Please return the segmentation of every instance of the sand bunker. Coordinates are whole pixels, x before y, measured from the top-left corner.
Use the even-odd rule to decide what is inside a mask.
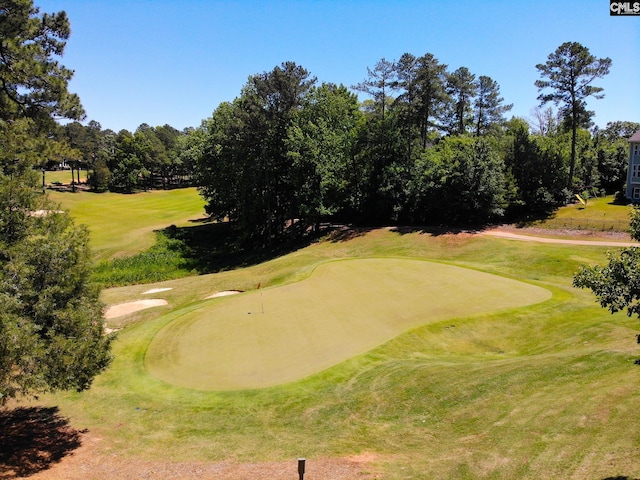
[[[144,292],[143,291],[143,295],[158,293],[168,291],[173,289],[170,287],[167,288],[156,288],[148,290]]]
[[[147,300],[142,300],[109,306],[105,311],[104,315],[105,319],[109,319],[121,316],[141,310],[148,308],[159,306],[167,305],[168,301],[161,299],[151,299]]]
[[[37,210],[29,212],[29,216],[36,217],[42,217],[47,216],[54,213],[64,213],[64,211],[60,210]]]
[[[205,298],[209,299],[221,297],[232,295],[242,293],[241,291],[235,290],[230,290],[226,291],[223,291],[215,293]]]

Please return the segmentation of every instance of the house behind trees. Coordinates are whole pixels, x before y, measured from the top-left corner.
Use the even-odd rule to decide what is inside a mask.
[[[626,197],[634,202],[640,202],[640,129],[629,139],[630,148],[629,151],[629,163],[627,177]]]

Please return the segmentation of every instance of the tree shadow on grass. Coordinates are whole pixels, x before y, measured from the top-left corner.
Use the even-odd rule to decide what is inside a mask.
[[[328,233],[328,238],[332,243],[346,242],[365,235],[379,227],[360,227],[345,225],[338,225],[334,226],[330,226],[326,228],[325,233]]]
[[[81,445],[81,432],[72,428],[67,419],[60,415],[57,407],[20,407],[15,409],[5,410],[0,410],[0,479],[10,479],[32,475],[40,471],[50,468],[52,464],[57,463]]]
[[[282,236],[266,245],[243,246],[240,238],[229,223],[218,223],[203,219],[192,221],[192,225],[185,227],[169,226],[159,232],[177,243],[173,248],[179,249],[185,263],[183,268],[202,274],[213,273],[256,265],[306,247],[322,238],[334,243],[348,242],[356,238],[364,236],[374,230],[387,227],[373,226],[359,226],[330,223],[321,223],[317,229],[296,230],[292,228]],[[411,226],[393,226],[390,230],[401,235],[418,232],[431,234],[435,236],[447,234],[478,232],[477,228],[459,228]]]
[[[186,263],[185,267],[200,274],[213,273],[256,265],[303,248],[316,240],[318,236],[312,233],[298,234],[289,234],[271,242],[267,245],[243,245],[240,238],[228,223],[218,223],[198,221],[193,225],[186,227],[177,227],[173,225],[161,230],[162,234],[170,239],[179,241],[181,254]]]
[[[391,231],[398,234],[403,235],[415,233],[426,234],[433,236],[447,235],[469,233],[477,233],[489,227],[490,226],[479,226],[475,227],[471,226],[467,227],[447,226],[398,226],[391,228]]]

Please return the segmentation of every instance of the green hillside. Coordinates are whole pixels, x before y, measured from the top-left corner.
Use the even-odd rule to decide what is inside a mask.
[[[612,316],[598,307],[589,293],[571,288],[572,277],[582,263],[604,262],[606,247],[539,244],[463,234],[433,235],[414,231],[380,229],[344,232],[280,258],[247,268],[141,286],[107,289],[102,296],[108,305],[144,298],[164,298],[169,304],[111,320],[110,327],[122,327],[115,345],[115,361],[88,392],[45,397],[77,425],[102,438],[102,453],[136,459],[247,462],[346,456],[368,452],[376,460],[366,468],[377,473],[375,478],[451,479],[634,478],[640,475],[636,460],[640,430],[632,420],[639,404],[636,336],[638,323],[622,314]],[[242,296],[203,300],[212,293],[234,289],[255,292],[251,298],[257,309],[258,283],[263,287],[265,305],[277,286],[292,288],[314,278],[312,272],[330,260],[374,257],[435,262],[511,279],[551,292],[551,299],[526,306],[475,311],[476,301],[460,283],[453,284],[449,294],[458,299],[443,318],[416,312],[424,317],[382,344],[302,379],[271,387],[230,391],[177,387],[150,374],[145,363],[163,329],[182,323],[183,333],[174,328],[173,335],[189,334],[190,318],[207,305],[231,306]],[[347,287],[342,301],[330,308],[352,316]],[[335,343],[359,341],[357,333],[341,334]],[[153,288],[171,289],[150,295],[143,293]],[[216,322],[215,309],[209,319]]]

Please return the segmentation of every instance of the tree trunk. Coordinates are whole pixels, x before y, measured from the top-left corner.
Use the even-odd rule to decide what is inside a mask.
[[[71,174],[71,181],[72,191],[75,192],[75,174],[73,162],[70,162]]]
[[[575,169],[576,155],[577,129],[577,111],[575,95],[576,94],[572,93],[572,129],[571,152],[569,174],[567,185],[567,189],[571,192],[573,188],[573,178]]]

